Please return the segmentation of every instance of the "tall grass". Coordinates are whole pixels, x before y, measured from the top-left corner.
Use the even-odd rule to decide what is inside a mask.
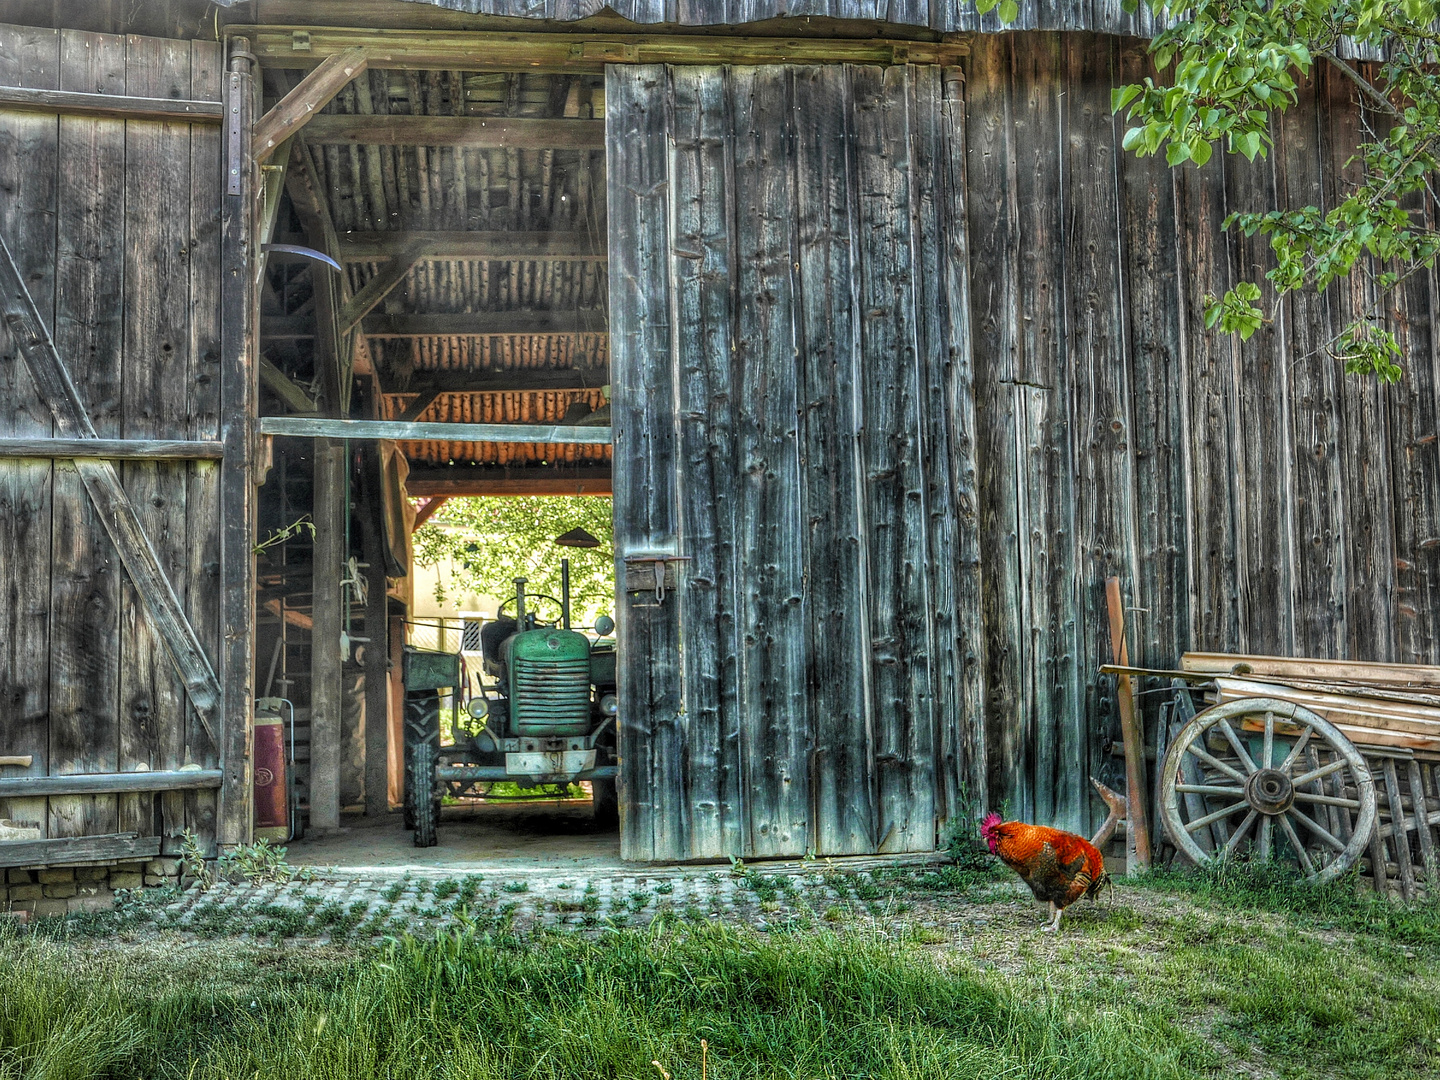
[[[1083,1002],[1046,993],[1022,997],[999,980],[966,967],[947,970],[922,953],[892,944],[826,936],[775,942],[745,931],[704,928],[690,933],[616,934],[598,943],[558,936],[523,945],[495,945],[471,935],[449,933],[427,943],[408,940],[351,964],[326,984],[272,984],[258,989],[144,985],[122,968],[107,971],[99,986],[58,976],[59,946],[41,941],[0,945],[0,1077],[13,1080],[151,1077],[356,1080],[363,1078],[656,1077],[656,1059],[678,1080],[700,1076],[700,1039],[708,1039],[710,1077],[891,1077],[1188,1078],[1207,1056],[1202,1045],[1122,992]]]
[[[1440,902],[1434,899],[1403,905],[1362,886],[1356,874],[1325,884],[1310,884],[1294,869],[1278,862],[1221,860],[1202,867],[1170,870],[1154,869],[1126,883],[1162,892],[1188,894],[1225,910],[1274,912],[1326,927],[1368,933],[1410,945],[1440,945]]]

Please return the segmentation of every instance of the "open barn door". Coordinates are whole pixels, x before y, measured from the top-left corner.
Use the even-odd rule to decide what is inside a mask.
[[[227,71],[221,44],[0,25],[0,314],[0,397],[0,737],[0,816],[20,825],[22,838],[0,846],[0,866],[139,858],[177,851],[182,831],[192,830],[204,844],[248,841],[250,824],[246,747],[250,634],[252,368],[249,358],[249,171],[236,151],[249,120],[249,75]]]
[[[622,853],[633,860],[933,850],[944,822],[979,785],[979,617],[963,195],[963,106],[959,73],[932,67],[611,67],[607,86],[615,537],[619,579]]]

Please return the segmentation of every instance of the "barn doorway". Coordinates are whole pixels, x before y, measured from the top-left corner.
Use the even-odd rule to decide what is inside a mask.
[[[439,657],[455,657],[458,674],[431,677],[431,710],[445,718],[426,768],[442,779],[434,824],[467,847],[466,857],[523,843],[505,824],[545,803],[556,839],[594,833],[592,777],[579,769],[580,786],[529,783],[530,773],[485,778],[459,788],[445,769],[505,769],[505,754],[594,752],[597,748],[507,747],[499,761],[462,760],[464,745],[501,729],[462,710],[474,699],[504,711],[505,656],[487,656],[486,634],[518,606],[510,595],[526,567],[457,585],[419,564],[442,535],[473,526],[476,507],[542,505],[550,498],[583,498],[608,508],[610,491],[608,283],[603,75],[371,67],[338,92],[270,164],[275,200],[261,293],[262,429],[272,431],[270,480],[261,491],[257,695],[294,734],[297,790],[290,817],[324,846],[345,845],[345,830],[366,832],[368,846],[409,844],[417,800],[407,797],[416,768],[406,731],[417,670]],[[555,609],[525,611],[544,630],[580,622],[584,651],[604,653],[598,618],[616,610],[585,592],[585,608],[565,619],[558,582],[528,589],[555,596]],[[265,97],[278,101],[308,79],[312,58],[285,56],[265,67]],[[321,428],[325,422],[384,428],[377,436]],[[598,833],[617,847],[613,824]]]

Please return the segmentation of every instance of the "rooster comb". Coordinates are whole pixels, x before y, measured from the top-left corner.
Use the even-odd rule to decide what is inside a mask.
[[[983,820],[981,827],[983,833],[988,832],[1001,823],[1001,815],[995,812],[991,812]]]

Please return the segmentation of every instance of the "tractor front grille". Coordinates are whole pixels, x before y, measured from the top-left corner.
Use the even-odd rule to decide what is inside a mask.
[[[544,661],[521,658],[514,661],[514,689],[512,722],[518,732],[540,734],[543,728],[585,729],[590,717],[590,684],[589,661],[585,658]]]

